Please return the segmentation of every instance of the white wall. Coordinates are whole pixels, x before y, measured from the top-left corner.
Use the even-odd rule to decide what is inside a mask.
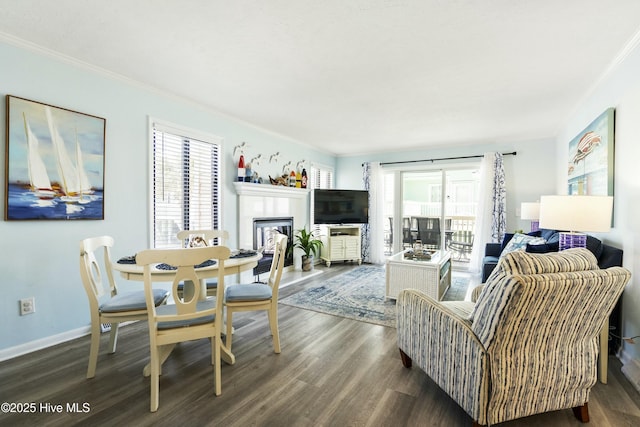
[[[279,174],[284,163],[312,159],[316,162],[334,167],[335,160],[333,156],[179,99],[42,52],[38,52],[0,40],[0,63],[2,67],[0,117],[6,116],[4,95],[12,95],[106,118],[105,219],[100,221],[0,221],[0,286],[2,293],[0,300],[0,360],[64,337],[73,337],[89,324],[88,303],[80,280],[78,265],[79,240],[90,236],[108,234],[115,238],[114,257],[129,255],[149,246],[149,147],[148,120],[149,116],[223,138],[224,177],[222,226],[231,233],[230,247],[236,244],[238,234],[236,225],[237,199],[232,183],[236,174],[236,160],[232,156],[234,146],[247,142],[251,147],[244,152],[246,160],[262,153],[262,164],[254,168],[263,176]],[[18,300],[32,296],[36,298],[36,314],[19,317]],[[120,281],[122,289],[140,289],[140,283]],[[269,155],[280,151],[279,164],[269,164]],[[0,135],[6,135],[4,118],[0,122]],[[5,181],[2,173],[1,194],[5,200]],[[0,164],[4,164],[5,150],[0,150]]]
[[[620,64],[607,76],[599,84],[568,119],[557,140],[557,164],[558,174],[556,187],[559,194],[566,194],[567,182],[568,143],[594,119],[609,107],[615,107],[615,166],[614,189],[614,228],[608,233],[598,236],[605,242],[624,250],[623,265],[632,272],[632,278],[623,295],[622,301],[622,333],[626,336],[640,336],[640,285],[638,279],[640,275],[640,187],[639,172],[637,163],[640,158],[640,81],[637,77],[640,73],[640,47],[636,46]],[[623,343],[622,358],[626,373],[631,372],[636,387],[640,389],[640,344]]]

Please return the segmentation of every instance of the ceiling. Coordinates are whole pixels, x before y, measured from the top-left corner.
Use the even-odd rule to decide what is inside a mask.
[[[0,38],[50,51],[204,105],[216,111],[337,155],[344,155],[480,143],[531,140],[554,137],[574,109],[639,40],[640,2],[636,0],[536,0],[233,0],[80,0],[0,0]]]

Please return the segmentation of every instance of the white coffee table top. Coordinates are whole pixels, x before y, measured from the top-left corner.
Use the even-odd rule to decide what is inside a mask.
[[[431,259],[406,258],[404,254],[414,249],[407,249],[388,258],[388,262],[395,262],[418,263],[428,263],[439,264],[446,260],[450,258],[450,252],[443,250],[429,251],[431,254]]]

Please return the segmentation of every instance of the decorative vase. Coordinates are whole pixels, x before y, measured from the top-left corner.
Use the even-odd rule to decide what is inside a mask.
[[[314,265],[313,264],[313,255],[307,256],[303,255],[302,258],[302,270],[305,271],[309,271],[313,270]]]

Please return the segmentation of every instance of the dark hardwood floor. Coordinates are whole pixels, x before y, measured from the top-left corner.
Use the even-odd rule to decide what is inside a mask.
[[[210,347],[206,339],[178,345],[164,366],[160,384],[160,407],[157,413],[149,413],[149,379],[142,376],[142,370],[148,359],[148,339],[146,325],[143,321],[122,328],[116,354],[106,355],[108,336],[104,335],[95,379],[85,380],[89,348],[89,336],[0,363],[0,402],[35,403],[36,413],[0,413],[0,426],[69,426],[73,425],[162,426],[469,426],[472,420],[418,368],[407,369],[402,366],[396,345],[394,329],[281,305],[279,311],[282,354],[274,355],[265,313],[241,313],[234,317],[235,332],[233,346],[236,365],[222,365],[222,394],[216,398],[213,389],[213,370],[210,364]],[[619,359],[611,358],[609,366],[609,385],[597,384],[593,389],[589,405],[592,426],[640,426],[640,396],[621,373]],[[569,409],[507,422],[503,426],[580,426]],[[341,272],[351,265],[334,264],[320,275],[281,289],[282,297]],[[77,412],[69,411],[67,405],[77,404]],[[51,412],[62,404],[61,413]]]

